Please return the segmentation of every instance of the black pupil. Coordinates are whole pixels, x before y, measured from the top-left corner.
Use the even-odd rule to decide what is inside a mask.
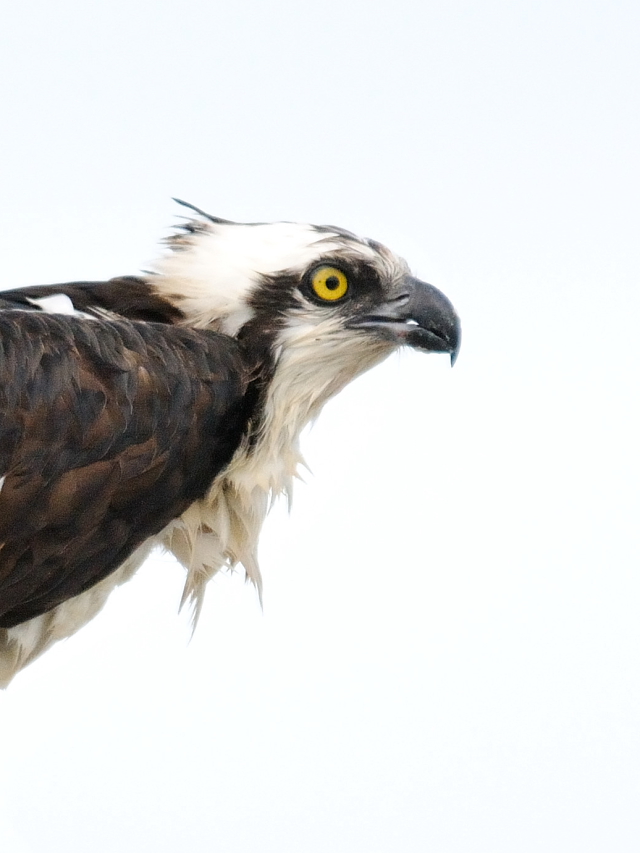
[[[331,276],[326,279],[325,284],[328,290],[336,290],[340,284],[339,280],[337,276]]]

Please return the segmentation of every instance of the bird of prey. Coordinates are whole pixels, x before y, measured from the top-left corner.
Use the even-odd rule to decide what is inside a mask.
[[[6,685],[19,670],[61,638],[68,637],[94,617],[115,587],[129,579],[158,544],[174,554],[187,571],[183,598],[197,619],[207,582],[220,568],[242,565],[250,581],[262,588],[256,555],[259,532],[273,497],[290,491],[300,461],[299,435],[331,396],[401,345],[457,356],[460,338],[459,321],[451,303],[439,290],[412,277],[406,262],[378,243],[340,228],[286,222],[241,224],[217,218],[186,204],[191,212],[168,242],[169,250],[148,275],[118,277],[108,281],[36,286],[0,293],[0,684]]]

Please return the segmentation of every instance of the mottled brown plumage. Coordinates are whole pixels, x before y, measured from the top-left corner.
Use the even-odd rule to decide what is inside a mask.
[[[236,449],[251,412],[247,389],[255,374],[243,346],[234,339],[214,333],[146,323],[99,322],[19,311],[0,313],[0,471],[4,476],[0,497],[0,626],[7,628],[46,611],[86,589],[119,566],[140,543],[157,532],[203,494]]]

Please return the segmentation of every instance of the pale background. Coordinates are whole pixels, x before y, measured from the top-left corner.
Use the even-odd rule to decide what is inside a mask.
[[[0,33],[2,287],[135,273],[148,265],[179,211],[169,198],[178,195],[222,217],[250,220],[288,219],[337,224],[388,243],[456,303],[463,321],[463,348],[453,372],[444,357],[405,352],[355,383],[329,406],[303,443],[312,473],[298,488],[291,517],[280,507],[268,520],[261,542],[265,613],[238,574],[212,583],[198,631],[190,645],[185,620],[176,614],[183,573],[167,557],[154,559],[90,626],[25,671],[0,698],[0,846],[11,853],[173,853],[281,853],[476,853],[635,851],[640,850],[640,556],[638,542],[638,380],[640,136],[637,2],[379,0],[306,2],[27,1],[5,8]]]

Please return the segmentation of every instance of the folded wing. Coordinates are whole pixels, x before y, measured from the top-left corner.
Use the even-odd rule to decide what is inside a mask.
[[[160,531],[204,493],[233,455],[250,416],[251,366],[237,341],[223,335],[160,324],[85,319],[18,310],[0,312],[0,627],[11,627],[47,611],[85,590],[115,570],[143,542]]]

